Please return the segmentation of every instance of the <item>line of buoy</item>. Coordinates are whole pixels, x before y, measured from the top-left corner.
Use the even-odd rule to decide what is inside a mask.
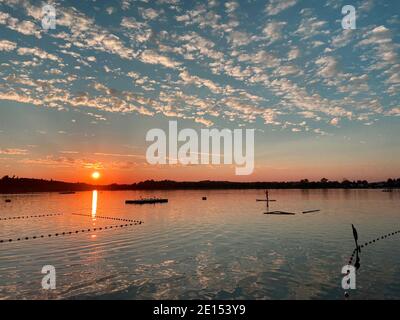
[[[400,230],[394,232],[392,232],[377,238],[370,241],[365,242],[364,244],[360,245],[360,249],[361,248],[367,247],[367,246],[377,242],[377,241],[382,240],[395,235],[399,233],[400,233]],[[352,253],[349,259],[349,263],[347,264],[351,265],[352,263],[352,261],[357,250],[357,248],[355,248]]]
[[[113,217],[101,216],[95,216],[96,219],[102,219],[111,220],[120,221],[133,222],[137,222],[140,220],[135,220],[120,218]],[[92,215],[86,214],[72,213],[72,215],[82,216],[89,217],[93,217]]]
[[[62,236],[68,235],[72,235],[80,233],[95,231],[109,230],[114,229],[126,227],[137,225],[140,225],[144,223],[143,221],[137,221],[135,224],[133,221],[133,223],[117,225],[101,227],[90,228],[66,232],[44,235],[28,237],[21,237],[14,239],[0,240],[0,243],[8,243],[18,241],[31,240],[43,238],[48,238]]]
[[[59,216],[63,215],[62,213],[59,213],[55,214],[46,214],[36,215],[24,216],[8,217],[0,218],[0,220],[13,220],[22,219],[39,218],[46,217]]]
[[[363,248],[367,247],[367,246],[377,242],[377,241],[385,239],[391,236],[393,236],[399,233],[400,233],[400,230],[397,231],[393,232],[392,232],[379,237],[370,241],[365,242],[364,244],[360,245],[354,249],[348,261],[348,265],[352,265],[354,257],[358,250],[360,250],[359,252],[361,252],[362,251],[359,249]],[[349,298],[349,292],[345,291],[344,296],[346,297],[344,298]],[[357,261],[356,261],[354,265],[356,268]],[[356,258],[358,261],[359,264],[359,260]],[[358,264],[358,266],[357,269],[359,266]]]

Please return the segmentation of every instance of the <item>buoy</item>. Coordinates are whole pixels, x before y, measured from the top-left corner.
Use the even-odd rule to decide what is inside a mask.
[[[202,197],[202,200],[207,200],[207,197]]]

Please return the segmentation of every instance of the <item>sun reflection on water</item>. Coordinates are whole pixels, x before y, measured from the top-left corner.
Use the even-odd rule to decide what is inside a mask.
[[[92,220],[94,221],[96,220],[97,206],[98,193],[97,190],[93,190],[92,195],[92,210],[91,214],[92,216]]]

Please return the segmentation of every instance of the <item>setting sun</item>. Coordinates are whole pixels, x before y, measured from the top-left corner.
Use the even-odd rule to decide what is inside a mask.
[[[96,180],[100,178],[100,173],[96,171],[94,172],[93,172],[91,176],[92,176],[92,178]]]

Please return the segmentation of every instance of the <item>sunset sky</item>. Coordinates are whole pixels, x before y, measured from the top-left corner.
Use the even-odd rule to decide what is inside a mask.
[[[171,0],[145,1],[50,1],[56,8],[56,30],[43,30],[41,24],[43,3],[39,1],[0,0],[0,176],[4,175],[90,182],[94,171],[101,172],[99,183],[129,183],[147,179],[263,181],[310,179],[352,179],[385,180],[390,177],[400,177],[400,65],[399,61],[400,33],[400,1],[302,1],[298,0],[198,1]],[[169,120],[177,120],[179,128],[255,129],[255,170],[251,176],[235,176],[234,166],[176,165],[155,166],[146,163],[145,155],[148,144],[145,140],[146,132],[153,128],[167,128]],[[351,3],[356,9],[356,30],[343,30],[341,7]]]

